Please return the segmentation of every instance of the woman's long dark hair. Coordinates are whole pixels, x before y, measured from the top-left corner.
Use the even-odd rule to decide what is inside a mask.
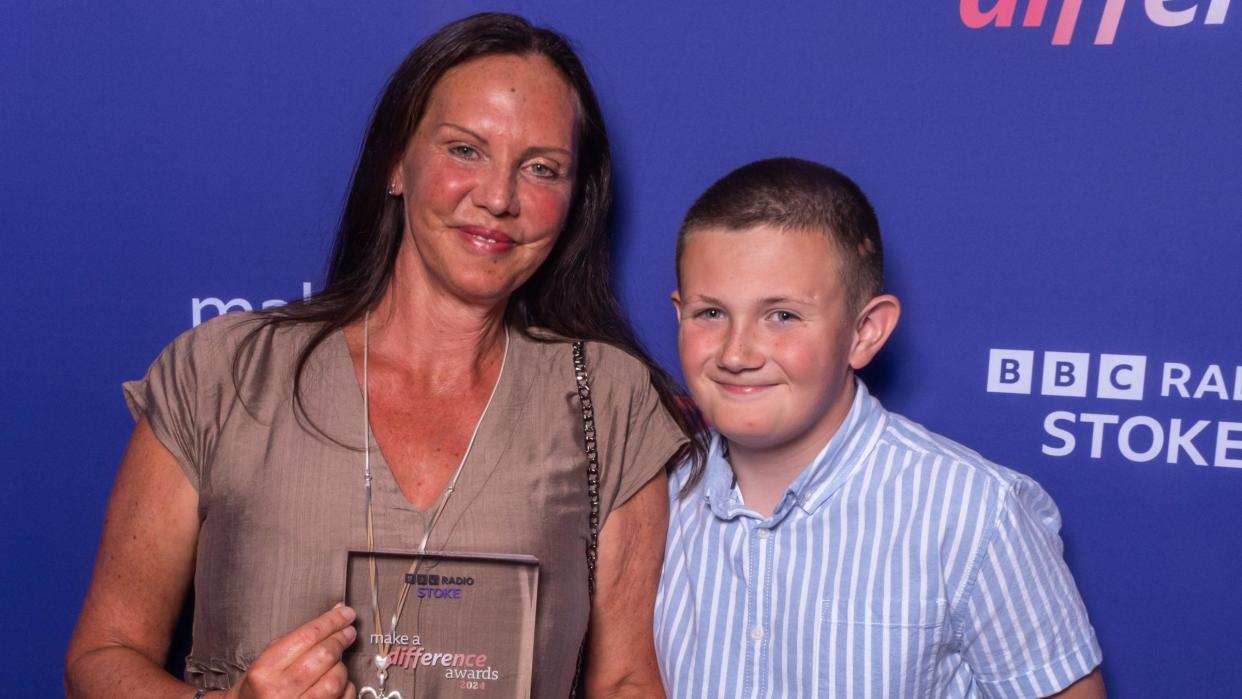
[[[323,291],[312,298],[263,312],[235,358],[235,366],[260,330],[287,324],[317,324],[317,328],[295,360],[294,397],[301,419],[308,417],[302,403],[301,380],[310,355],[324,340],[375,306],[389,286],[403,239],[402,199],[386,195],[389,179],[426,110],[433,87],[449,69],[476,58],[495,54],[540,55],[555,65],[576,93],[580,109],[577,137],[578,161],[572,205],[563,230],[544,264],[509,298],[505,322],[528,337],[535,326],[565,337],[613,344],[641,360],[648,367],[659,398],[691,442],[677,457],[693,454],[696,473],[701,469],[704,455],[702,423],[678,386],[645,352],[621,310],[610,283],[610,245],[607,219],[612,197],[610,148],[599,105],[583,65],[565,38],[550,29],[535,27],[522,17],[500,13],[482,13],[446,25],[417,46],[391,76],[381,96],[368,129],[341,218]]]

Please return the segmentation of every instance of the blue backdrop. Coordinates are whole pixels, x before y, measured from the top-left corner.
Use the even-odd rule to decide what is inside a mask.
[[[547,0],[493,3],[329,2],[7,3],[0,9],[0,205],[3,217],[0,293],[8,319],[0,356],[6,448],[0,544],[7,637],[0,692],[58,693],[63,651],[86,589],[111,481],[131,427],[118,383],[139,376],[165,342],[222,306],[257,306],[316,288],[365,122],[383,80],[414,43],[448,20],[485,8],[517,11],[564,31],[580,45],[607,114],[618,165],[619,280],[624,302],[657,359],[676,367],[675,326],[669,303],[674,232],[688,203],[720,174],[754,158],[785,154],[821,160],[850,173],[874,199],[888,247],[890,288],[906,302],[902,325],[869,379],[886,404],[1041,481],[1061,506],[1067,554],[1103,646],[1108,687],[1118,697],[1229,697],[1242,692],[1242,606],[1236,599],[1242,567],[1242,326],[1238,323],[1242,240],[1242,19],[1227,0],[1085,0],[999,2],[805,3],[597,3]]]

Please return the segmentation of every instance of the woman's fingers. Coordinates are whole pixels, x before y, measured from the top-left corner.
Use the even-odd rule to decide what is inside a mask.
[[[356,629],[351,625],[356,615],[351,608],[339,605],[272,642],[246,670],[244,683],[247,689],[238,695],[244,697],[291,697],[308,696],[337,699],[346,688],[348,681],[341,659],[342,652],[356,639]]]
[[[328,674],[335,671],[341,660],[342,652],[356,639],[356,632],[353,626],[347,626],[305,651],[285,672],[296,680],[298,688],[305,690],[313,686]],[[335,699],[344,688],[346,682],[342,681],[330,695],[330,699]]]
[[[345,695],[350,686],[345,665],[338,661],[300,696],[306,699],[339,699]]]
[[[300,661],[307,652],[347,628],[353,630],[352,624],[356,616],[352,608],[341,605],[333,608],[271,643],[259,657],[267,664],[278,670],[283,670]],[[351,637],[341,648],[353,641]]]
[[[357,691],[355,686],[352,682],[348,682],[344,691],[340,695],[339,699],[357,699]]]

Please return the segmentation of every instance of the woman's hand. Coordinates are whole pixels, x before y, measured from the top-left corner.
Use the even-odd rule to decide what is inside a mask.
[[[341,660],[342,652],[356,639],[356,630],[352,625],[356,613],[349,607],[339,605],[272,642],[255,660],[240,679],[225,695],[228,699],[280,699],[302,697],[310,699],[337,699],[355,696],[355,689],[348,679],[345,666]]]

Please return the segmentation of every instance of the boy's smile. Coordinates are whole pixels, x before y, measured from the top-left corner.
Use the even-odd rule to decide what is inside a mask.
[[[728,439],[734,460],[757,451],[780,460],[801,469],[827,443],[848,412],[854,394],[853,367],[856,335],[836,250],[828,234],[815,231],[788,231],[764,225],[742,231],[712,228],[694,231],[685,239],[680,268],[680,290],[672,295],[679,314],[679,346],[684,375],[692,394],[708,422]]]

